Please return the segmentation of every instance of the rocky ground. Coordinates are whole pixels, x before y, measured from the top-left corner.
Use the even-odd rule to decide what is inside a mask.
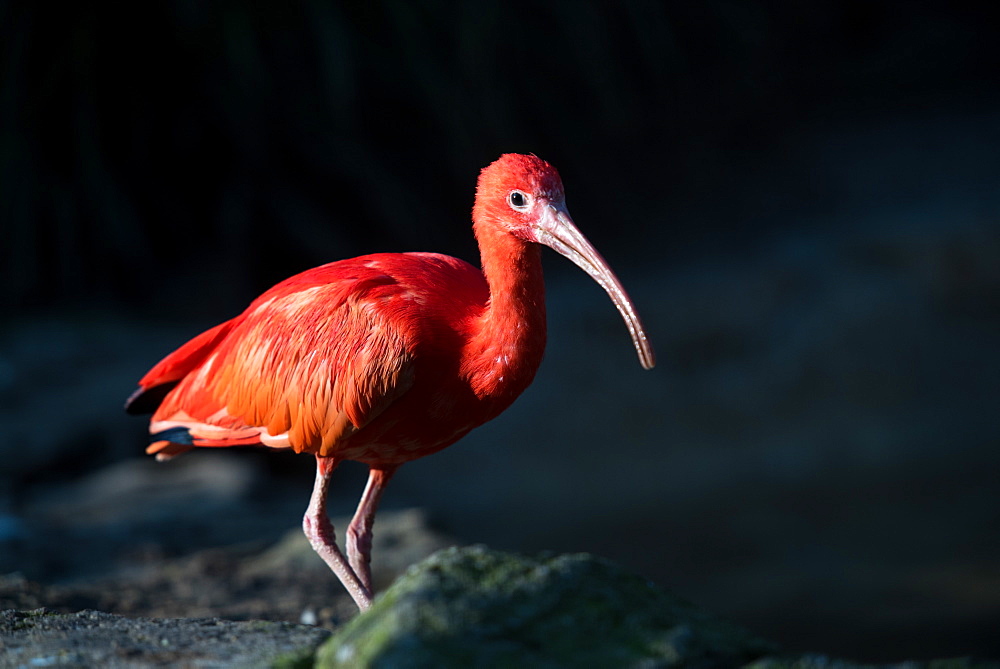
[[[300,530],[294,529],[270,548],[260,542],[201,550],[173,559],[159,554],[139,554],[112,573],[53,584],[40,583],[15,572],[0,578],[0,609],[30,610],[42,607],[64,613],[90,609],[132,616],[169,618],[217,616],[233,620],[293,621],[333,628],[356,614],[356,606],[322,562],[316,557]],[[379,532],[374,548],[373,576],[377,587],[386,588],[408,565],[453,542],[427,527],[421,511],[386,512],[379,519]]]
[[[0,578],[0,610],[6,611],[0,623],[0,667],[36,666],[41,663],[86,667],[223,667],[268,666],[310,655],[332,631],[357,614],[356,606],[296,528],[271,546],[258,542],[201,550],[173,559],[158,553],[135,553],[110,572],[59,584],[42,584],[15,572]],[[373,573],[377,588],[386,588],[408,565],[453,542],[427,527],[425,516],[418,510],[385,513],[380,517]],[[73,550],[67,542],[50,550]]]
[[[236,622],[215,618],[133,618],[92,611],[61,615],[44,609],[0,613],[0,666],[149,667],[318,667],[498,667],[643,666],[764,669],[819,668],[862,669],[862,665],[813,654],[802,655],[789,652],[656,587],[647,580],[605,560],[584,554],[527,557],[477,547],[445,549],[412,566],[376,599],[371,609],[338,626],[334,634],[311,625],[257,621]],[[897,669],[998,669],[1000,662],[965,657],[892,664]],[[268,569],[276,569],[275,558],[298,562],[300,549],[289,544],[267,558]]]
[[[319,644],[329,636],[329,631],[309,626],[258,621],[236,622],[215,618],[193,619],[156,619],[121,617],[97,611],[83,611],[73,614],[58,614],[43,610],[25,612],[7,611],[0,612],[0,667],[50,666],[127,668],[152,667],[198,667],[204,669],[221,669],[225,667],[291,667],[302,661],[307,662]]]

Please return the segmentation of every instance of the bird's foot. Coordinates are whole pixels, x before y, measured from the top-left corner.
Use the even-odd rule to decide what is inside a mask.
[[[336,543],[334,529],[326,516],[316,517],[308,513],[303,519],[303,530],[313,549],[327,564],[342,583],[362,612],[371,607],[372,593],[369,585],[363,582],[345,558]]]

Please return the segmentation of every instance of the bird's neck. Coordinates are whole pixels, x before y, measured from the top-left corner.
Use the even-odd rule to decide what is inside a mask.
[[[529,385],[541,361],[546,339],[546,321],[540,245],[526,242],[492,226],[476,226],[476,235],[480,247],[483,273],[489,288],[489,299],[483,312],[476,322],[468,344],[465,368],[474,392],[481,398],[496,401],[498,414]]]

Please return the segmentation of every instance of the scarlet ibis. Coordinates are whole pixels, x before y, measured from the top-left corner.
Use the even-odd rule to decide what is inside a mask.
[[[482,270],[454,257],[431,253],[379,253],[330,263],[293,276],[265,292],[240,315],[197,336],[159,362],[142,379],[125,406],[130,413],[151,413],[149,453],[163,460],[196,447],[259,445],[315,455],[317,466],[315,484],[302,526],[313,548],[337,575],[362,611],[371,604],[370,550],[374,514],[386,484],[402,463],[437,452],[504,411],[531,382],[542,359],[546,333],[541,245],[548,246],[573,261],[604,288],[625,320],[643,368],[653,368],[654,353],[631,301],[604,259],[575,226],[567,210],[561,178],[554,167],[534,155],[505,154],[480,172],[473,212],[473,227],[480,249]],[[369,465],[369,479],[346,535],[346,560],[339,548],[325,508],[331,471],[344,459]]]

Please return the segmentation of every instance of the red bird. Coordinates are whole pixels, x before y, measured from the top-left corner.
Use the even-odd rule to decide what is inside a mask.
[[[530,384],[543,356],[546,328],[540,244],[549,246],[581,267],[605,289],[625,320],[644,369],[653,368],[655,357],[632,303],[605,261],[574,225],[566,208],[562,182],[554,166],[534,156],[506,154],[480,172],[473,214],[473,228],[480,247],[482,271],[459,259],[434,253],[382,253],[334,262],[288,278],[260,296],[240,315],[197,336],[149,370],[125,406],[130,413],[152,413],[150,453],[164,460],[196,447],[260,445],[315,455],[318,474],[302,527],[313,548],[334,571],[362,611],[371,605],[370,553],[373,518],[386,483],[402,463],[440,451],[506,409]],[[325,508],[331,471],[343,460],[359,461],[370,466],[369,480],[346,535],[347,560],[339,549]]]

